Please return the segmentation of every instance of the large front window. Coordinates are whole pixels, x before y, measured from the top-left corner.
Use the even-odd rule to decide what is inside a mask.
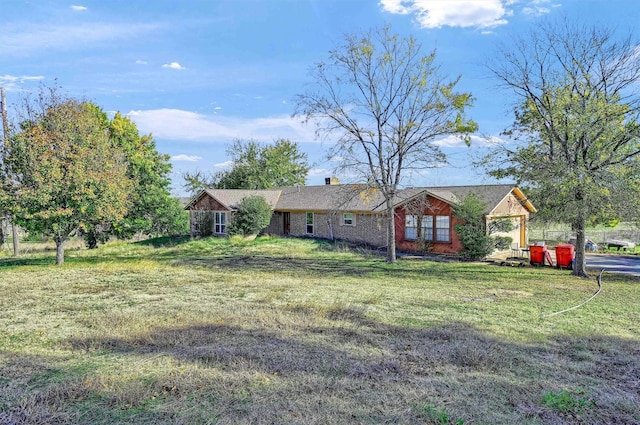
[[[421,216],[415,215],[407,215],[405,218],[405,240],[419,240],[443,242],[450,242],[450,232],[449,230],[450,216],[439,216],[425,215]],[[434,228],[436,228],[434,240]]]
[[[224,212],[215,212],[214,215],[214,233],[217,234],[225,234],[226,232],[226,213]]]

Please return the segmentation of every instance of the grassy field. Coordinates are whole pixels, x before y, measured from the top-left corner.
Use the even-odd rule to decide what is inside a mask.
[[[604,274],[602,293],[591,302],[565,314],[545,316],[583,302],[597,290],[596,280],[576,279],[567,272],[548,268],[513,268],[474,263],[448,263],[406,259],[389,266],[381,257],[314,240],[259,238],[251,242],[224,239],[160,240],[134,244],[114,243],[95,250],[69,250],[64,267],[54,266],[54,253],[37,251],[18,259],[0,256],[0,424],[112,423],[153,424],[471,424],[640,423],[640,280]]]

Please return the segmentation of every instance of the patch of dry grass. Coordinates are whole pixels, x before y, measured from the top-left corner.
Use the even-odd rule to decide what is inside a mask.
[[[567,314],[544,319],[540,315],[578,304],[595,290],[595,281],[574,279],[567,273],[549,269],[511,269],[478,264],[402,261],[390,266],[380,258],[315,241],[260,238],[252,242],[209,239],[178,243],[112,244],[95,251],[73,251],[62,268],[46,264],[42,256],[0,260],[0,423],[184,423],[248,424],[275,423],[323,424],[328,423],[448,423],[483,424],[640,423],[640,351],[638,279],[605,276],[605,291],[591,303]],[[557,396],[580,396],[585,408],[564,409],[546,399]]]

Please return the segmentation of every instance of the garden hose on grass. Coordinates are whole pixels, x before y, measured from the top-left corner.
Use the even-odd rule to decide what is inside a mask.
[[[602,288],[602,281],[601,283],[602,276],[605,270],[606,269],[602,269],[598,276],[597,281],[598,285],[598,289],[590,298],[578,305],[568,308],[564,310],[552,313],[547,314],[543,314],[542,317],[549,317],[561,314],[578,308],[583,306],[589,302],[593,299],[601,292]]]

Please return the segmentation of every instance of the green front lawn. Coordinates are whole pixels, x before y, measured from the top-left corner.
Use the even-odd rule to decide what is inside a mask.
[[[63,267],[56,267],[52,252],[37,252],[18,259],[0,257],[0,423],[132,423],[308,424],[397,423],[472,424],[639,423],[640,413],[640,279],[605,274],[603,292],[587,305],[562,315],[544,316],[580,303],[597,290],[596,280],[576,279],[567,272],[548,268],[510,268],[477,263],[446,263],[406,259],[389,266],[383,258],[321,241],[264,237],[251,242],[225,239],[159,240],[136,244],[116,243],[94,250],[70,250]]]

